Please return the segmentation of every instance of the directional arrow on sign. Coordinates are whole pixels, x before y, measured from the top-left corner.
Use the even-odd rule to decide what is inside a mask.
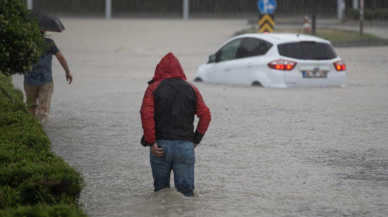
[[[258,8],[261,14],[272,14],[275,10],[277,5],[276,0],[259,0],[257,3]]]
[[[265,4],[264,6],[264,10],[265,12],[269,11],[273,11],[276,7],[274,5],[270,4]]]

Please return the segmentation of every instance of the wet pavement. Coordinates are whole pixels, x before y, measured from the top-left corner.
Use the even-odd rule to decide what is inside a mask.
[[[154,193],[148,150],[139,144],[142,133],[139,110],[144,92],[158,62],[168,52],[173,52],[181,62],[189,81],[193,78],[195,70],[214,51],[237,30],[248,27],[246,20],[160,20],[144,19],[119,20],[64,19],[65,31],[60,34],[53,33],[52,37],[67,59],[74,78],[73,84],[67,86],[64,72],[57,61],[53,62],[55,88],[51,108],[52,122],[43,126],[52,142],[52,150],[83,174],[86,185],[79,200],[88,216],[355,216],[388,216],[388,210],[388,108],[388,64],[387,59],[388,47],[344,48],[335,50],[347,62],[347,86],[343,88],[301,88],[283,89],[250,87],[203,83],[195,83],[210,108],[213,119],[203,141],[196,149],[195,198],[185,198],[173,188]],[[15,86],[22,87],[22,77],[14,77]]]

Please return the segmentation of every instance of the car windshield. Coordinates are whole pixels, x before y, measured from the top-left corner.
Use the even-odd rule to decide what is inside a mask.
[[[333,59],[337,57],[337,55],[331,45],[326,43],[308,42],[297,42],[295,43],[291,43],[279,44],[278,46],[279,54],[282,56],[298,59],[311,60],[324,60]]]

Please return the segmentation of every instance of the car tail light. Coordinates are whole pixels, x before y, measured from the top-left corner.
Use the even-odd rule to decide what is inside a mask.
[[[284,60],[280,59],[279,60],[275,60],[269,63],[268,64],[269,68],[275,69],[278,70],[282,70],[291,71],[297,64],[297,62],[292,61],[288,60]]]
[[[335,69],[338,71],[342,71],[346,70],[346,66],[345,62],[341,60],[341,61],[334,62]]]

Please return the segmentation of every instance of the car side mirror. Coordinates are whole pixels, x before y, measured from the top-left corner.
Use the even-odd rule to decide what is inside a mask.
[[[213,54],[209,56],[209,60],[208,63],[212,63],[216,62],[216,54]]]

